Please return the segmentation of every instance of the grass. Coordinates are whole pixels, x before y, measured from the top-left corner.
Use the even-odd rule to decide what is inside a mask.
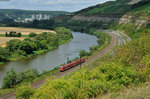
[[[110,44],[111,37],[109,36],[108,35],[105,43],[105,44],[98,48],[99,49],[91,54],[94,55],[101,51],[105,48]]]
[[[7,32],[13,31],[20,32],[24,35],[27,35],[32,32],[39,33],[37,34],[44,32],[49,32],[56,33],[54,31],[41,29],[28,28],[18,27],[0,27],[0,34],[3,34]]]
[[[130,11],[132,13],[134,13],[138,11],[138,12],[141,11],[150,11],[150,4],[146,4],[146,5],[139,7]]]
[[[112,92],[111,94],[111,92],[102,96],[97,97],[94,99],[100,99],[98,98],[105,99],[149,99],[150,97],[150,82],[149,82],[136,86],[131,86],[130,88],[126,88],[122,90],[119,92]]]
[[[60,41],[58,42],[60,46],[61,45],[67,43],[73,39],[70,39],[66,41]]]
[[[5,34],[0,34],[0,37],[6,37]],[[30,37],[27,35],[23,35],[20,37]]]
[[[27,84],[30,85],[30,83],[36,82],[43,79],[48,77],[52,75],[57,73],[58,71],[59,73],[59,67],[57,67],[53,69],[48,71],[43,71],[41,75],[39,76],[41,77],[38,77],[31,82],[23,82],[20,84],[16,86],[20,86],[25,83],[29,83]],[[94,53],[95,54],[99,51],[105,48],[105,46],[106,48],[108,44],[109,46],[110,41],[110,37],[108,36],[106,43],[101,47],[100,47],[98,51]],[[48,51],[46,50],[37,50],[39,51],[34,51],[34,53],[35,55],[40,54]],[[64,41],[60,41],[59,44],[64,44],[72,40],[71,38],[70,40]],[[8,92],[0,94],[0,96],[10,92],[12,91],[8,91]],[[49,50],[54,49],[54,48],[49,47]],[[14,91],[16,89],[15,87]],[[93,55],[94,54],[92,54],[92,55]]]
[[[51,70],[43,71],[40,75],[40,76],[35,79],[32,80],[34,81],[24,82],[23,82],[18,85],[14,88],[6,89],[0,89],[0,96],[4,95],[16,90],[17,87],[24,85],[28,86],[32,84],[30,83],[33,83],[48,77],[60,71],[58,69],[60,68],[57,67]]]
[[[37,55],[48,51],[46,50],[40,50],[32,52]]]
[[[11,92],[15,90],[13,88],[11,89],[0,89],[0,96]]]
[[[126,5],[132,0],[119,0],[115,1],[112,1],[108,2],[98,5],[95,6],[87,9],[87,12],[83,12],[85,16],[86,14],[87,16],[90,15],[94,15],[109,14],[123,14],[129,11],[130,9],[131,11],[131,5]]]
[[[2,62],[0,62],[0,65],[5,64]]]
[[[0,34],[0,37],[5,37],[5,34]]]

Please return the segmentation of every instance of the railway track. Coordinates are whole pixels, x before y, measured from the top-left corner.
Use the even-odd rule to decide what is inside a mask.
[[[109,45],[110,46],[108,46],[104,49],[96,54],[87,59],[85,63],[82,64],[82,68],[84,66],[90,65],[89,64],[98,58],[102,57],[103,56],[109,52],[117,45],[117,40],[118,42],[120,38],[119,38],[113,33],[111,33],[107,32],[107,34],[111,36],[111,41]],[[53,75],[55,78],[53,79],[58,79],[67,75],[73,72],[78,70],[79,68],[80,70],[80,66],[77,66],[64,72],[59,72]],[[40,80],[31,84],[31,87],[35,89],[39,88],[40,87],[45,83],[47,78]],[[14,96],[15,91],[12,92],[7,94],[6,94],[0,97],[0,99],[15,99],[15,94]]]

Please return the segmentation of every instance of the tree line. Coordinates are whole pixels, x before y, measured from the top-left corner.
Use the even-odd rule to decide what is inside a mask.
[[[45,50],[43,51],[45,52],[58,47],[63,42],[65,42],[73,38],[71,31],[71,30],[61,27],[57,28],[56,27],[55,33],[46,32],[40,33],[42,34],[30,33],[29,35],[30,37],[25,39],[22,41],[18,39],[14,39],[9,41],[6,43],[6,47],[4,48],[0,47],[0,62],[4,62],[3,63],[11,60],[12,59],[27,57],[30,55],[34,55],[41,51],[41,50]]]
[[[7,31],[5,34],[6,37],[21,37],[22,35],[19,31],[18,33],[14,31],[10,31],[9,34]]]
[[[142,28],[137,30],[133,28],[132,32],[129,33],[132,39],[132,42],[129,42],[122,46],[115,48],[114,52],[116,52],[112,55],[107,55],[103,57],[98,59],[87,67],[84,67],[78,71],[77,71],[71,75],[69,75],[66,77],[59,79],[49,79],[45,85],[38,90],[35,90],[31,88],[22,87],[22,86],[17,89],[16,96],[16,97],[20,98],[24,98],[25,97],[33,99],[34,98],[41,98],[41,99],[45,97],[50,98],[56,98],[58,97],[64,99],[87,99],[95,97],[99,97],[106,94],[112,94],[116,96],[112,96],[115,98],[118,93],[123,90],[130,87],[134,87],[138,86],[142,84],[147,85],[150,80],[150,43],[149,45],[150,37],[150,31],[149,27],[147,28]],[[119,30],[123,30],[125,31],[125,33],[128,28],[132,28],[129,24],[125,24],[125,25],[117,27]],[[29,92],[29,95],[24,93]]]
[[[109,41],[110,37],[106,34],[102,32],[98,31],[93,32],[95,31],[93,30],[89,32],[92,32],[90,33],[96,36],[98,38],[97,43],[99,45],[94,45],[90,47],[89,48],[90,52],[88,52],[84,50],[81,50],[79,53],[80,58],[81,57],[93,55],[91,54],[96,51],[105,44],[106,40]]]

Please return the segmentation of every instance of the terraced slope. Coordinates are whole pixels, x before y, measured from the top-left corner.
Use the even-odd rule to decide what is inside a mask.
[[[150,1],[146,0],[118,0],[114,1],[110,1],[102,4],[95,5],[97,6],[90,7],[86,9],[80,10],[82,11],[75,12],[75,14],[86,15],[84,16],[97,15],[105,15],[114,14],[112,15],[117,14],[123,14],[127,12],[132,9],[136,8],[142,5],[150,2]]]
[[[100,28],[104,29],[108,29],[113,24],[130,22],[134,22],[140,26],[144,24],[145,23],[149,23],[149,18],[146,18],[146,17],[150,15],[147,14],[150,14],[149,10],[150,8],[150,0],[117,0],[115,1],[110,1],[100,4],[75,12],[70,15],[62,16],[58,16],[60,17],[55,18],[55,22],[58,22],[56,23],[60,25],[58,26],[64,26],[72,29],[73,30],[79,30],[82,32],[86,32],[85,30],[89,29],[89,27],[98,29]],[[143,21],[143,17],[140,17],[141,16],[146,16],[145,18]],[[144,11],[146,12],[143,13],[143,11]],[[139,16],[140,18],[138,18]],[[141,14],[142,12],[142,15]],[[144,14],[146,15],[143,15]]]

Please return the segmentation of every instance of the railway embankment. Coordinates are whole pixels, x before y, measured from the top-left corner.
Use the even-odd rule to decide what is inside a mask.
[[[110,42],[107,41],[104,46],[100,49],[100,51],[93,54],[92,56],[88,57],[88,58],[85,63],[84,62],[81,66],[84,67],[89,65],[96,60],[96,59],[101,57],[105,55],[111,51],[116,45],[119,45],[116,43],[120,43],[118,41],[120,40],[118,36],[115,36],[117,35],[111,32],[105,31],[111,38]],[[57,79],[58,79],[66,76],[80,69],[80,66],[75,66],[77,67],[75,67],[64,72],[61,72],[55,73],[51,76],[54,76],[56,80]],[[43,78],[45,79],[42,79],[31,84],[31,87],[36,89],[37,88],[41,87],[45,82],[46,84],[46,79],[48,78]],[[0,97],[3,99],[15,98],[15,94],[14,96],[15,91],[10,93],[9,93],[2,96]]]

